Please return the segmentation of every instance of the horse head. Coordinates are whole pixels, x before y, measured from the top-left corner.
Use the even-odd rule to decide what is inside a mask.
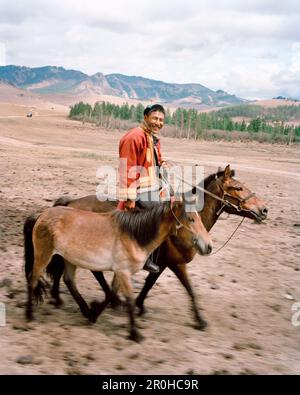
[[[183,248],[183,246],[187,249],[194,247],[199,254],[204,255],[210,254],[212,250],[212,242],[211,237],[205,227],[202,221],[200,216],[196,210],[186,210],[187,205],[183,193],[180,199],[171,204],[170,207],[171,212],[175,220],[174,225],[175,225],[171,234],[173,240],[178,241]],[[178,232],[180,232],[180,239],[178,236]]]
[[[223,192],[223,198],[227,204],[225,204],[224,209],[227,213],[239,215],[245,217],[251,218],[260,223],[267,218],[268,209],[266,206],[264,201],[258,197],[252,192],[243,184],[237,180],[233,178],[234,172],[230,169],[230,165],[227,165],[224,171],[219,178]]]

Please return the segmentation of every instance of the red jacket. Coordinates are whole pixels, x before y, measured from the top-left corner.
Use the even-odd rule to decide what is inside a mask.
[[[120,160],[119,171],[119,200],[124,201],[129,200],[135,200],[137,196],[137,189],[142,188],[148,188],[156,184],[157,180],[155,172],[155,163],[154,151],[155,149],[159,167],[162,163],[160,144],[159,139],[154,147],[153,138],[151,133],[143,123],[141,126],[130,130],[121,138],[119,146],[119,156]]]

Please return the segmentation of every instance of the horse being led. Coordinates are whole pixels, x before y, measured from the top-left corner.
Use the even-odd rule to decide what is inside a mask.
[[[199,187],[205,189],[203,209],[199,213],[206,228],[209,232],[219,218],[222,212],[226,212],[232,214],[252,219],[259,223],[267,218],[268,210],[264,201],[248,189],[248,187],[233,177],[234,172],[228,164],[223,171],[219,171],[207,177]],[[195,328],[202,330],[206,327],[207,323],[202,317],[194,291],[189,279],[186,264],[194,258],[196,252],[194,248],[186,249],[180,238],[184,237],[185,229],[181,229],[176,236],[171,235],[161,246],[159,249],[156,263],[160,266],[160,273],[149,273],[142,289],[136,300],[136,304],[140,311],[140,315],[145,314],[144,301],[147,295],[159,277],[167,267],[173,271],[187,291],[191,299],[192,310],[196,321]],[[196,195],[196,187],[189,192]]]
[[[248,187],[233,177],[234,173],[228,164],[225,170],[212,174],[206,178],[201,186],[205,188],[211,195],[205,193],[204,198],[204,206],[201,212],[199,212],[204,225],[208,231],[213,227],[223,211],[233,214],[253,219],[260,222],[267,217],[268,210],[264,202],[257,196],[250,191]],[[144,286],[136,300],[136,304],[139,309],[141,314],[145,313],[144,302],[147,295],[159,277],[167,267],[173,271],[187,291],[191,299],[191,303],[196,322],[196,328],[201,329],[205,328],[206,322],[202,317],[194,291],[188,276],[186,264],[194,258],[196,251],[193,244],[186,242],[186,229],[183,227],[178,230],[178,234],[170,236],[159,248],[159,252],[156,258],[156,262],[160,267],[160,273],[149,273],[146,279]],[[116,207],[116,202],[108,201],[99,201],[95,195],[91,195],[78,199],[59,198],[54,205],[63,205],[96,212],[106,212],[112,210]],[[51,292],[57,306],[62,303],[59,293],[59,285],[60,279],[64,272],[64,264],[63,260],[60,256],[56,255],[46,270],[53,278],[53,286]],[[93,271],[93,274],[103,289],[112,304],[117,304],[118,300],[117,295],[111,291],[102,273]],[[36,220],[34,217],[29,217],[24,224],[24,233],[31,237],[32,229]],[[195,188],[189,192],[195,194],[197,193]]]
[[[45,210],[38,218],[33,228],[31,240],[25,237],[25,266],[28,285],[28,300],[26,313],[28,321],[33,319],[33,298],[42,299],[43,284],[41,280],[41,275],[50,262],[53,256],[57,254],[64,258],[65,266],[64,279],[70,291],[75,298],[80,296],[75,285],[74,278],[76,266],[97,272],[108,271],[114,271],[114,280],[126,300],[130,324],[130,333],[129,338],[139,342],[142,338],[135,325],[133,295],[131,280],[131,275],[141,269],[146,259],[169,235],[176,234],[178,226],[184,226],[188,231],[188,237],[201,255],[211,253],[211,241],[210,237],[197,213],[192,218],[190,213],[186,213],[183,202],[175,202],[172,207],[169,202],[159,204],[148,210],[137,210],[129,212],[116,211],[104,214],[90,212],[67,207],[55,207]],[[93,309],[84,311],[87,315],[92,314],[91,320],[95,322],[95,316],[98,317],[110,300],[106,300],[102,304],[94,305]]]

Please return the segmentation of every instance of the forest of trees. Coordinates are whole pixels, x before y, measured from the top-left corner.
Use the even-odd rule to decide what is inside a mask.
[[[279,142],[284,142],[288,144],[300,142],[300,127],[285,123],[288,121],[300,119],[300,105],[288,106],[283,106],[272,108],[266,108],[254,105],[241,105],[210,112],[200,112],[194,109],[177,108],[172,114],[167,108],[165,120],[165,124],[170,126],[168,129],[168,135],[181,138],[208,139],[222,139],[233,140],[237,139]],[[143,118],[144,105],[140,104],[129,106],[127,102],[121,106],[107,102],[97,102],[93,107],[87,103],[80,102],[70,108],[69,118],[80,120],[84,122],[93,122],[102,127],[109,128],[118,128],[122,127],[120,121],[142,122]],[[239,122],[234,121],[234,117],[247,118]],[[221,134],[219,131],[227,132]]]
[[[224,108],[217,111],[216,110],[216,114],[221,117],[226,115],[232,118],[235,117],[239,117],[260,118],[266,121],[277,121],[279,120],[285,122],[300,119],[300,103],[298,104],[273,107],[270,108],[257,105],[246,104],[229,107]]]

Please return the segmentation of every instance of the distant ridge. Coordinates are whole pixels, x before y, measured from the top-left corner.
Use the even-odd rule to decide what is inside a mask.
[[[200,84],[194,83],[184,84],[168,83],[137,76],[128,76],[120,74],[111,74],[105,75],[99,72],[91,76],[76,70],[67,70],[62,67],[48,66],[33,68],[22,66],[10,65],[8,66],[0,66],[0,80],[13,85],[18,88],[43,95],[64,95],[70,99],[81,98],[93,97],[93,100],[97,100],[97,96],[107,95],[144,101],[157,101],[173,106],[191,107],[201,109],[247,103],[249,101],[237,97],[221,90],[214,91]]]
[[[60,104],[57,102],[51,102],[48,97],[16,87],[14,84],[4,81],[0,79],[0,103],[15,105],[38,108],[43,109],[47,108],[50,109],[55,109],[64,112],[68,112],[68,107]]]

